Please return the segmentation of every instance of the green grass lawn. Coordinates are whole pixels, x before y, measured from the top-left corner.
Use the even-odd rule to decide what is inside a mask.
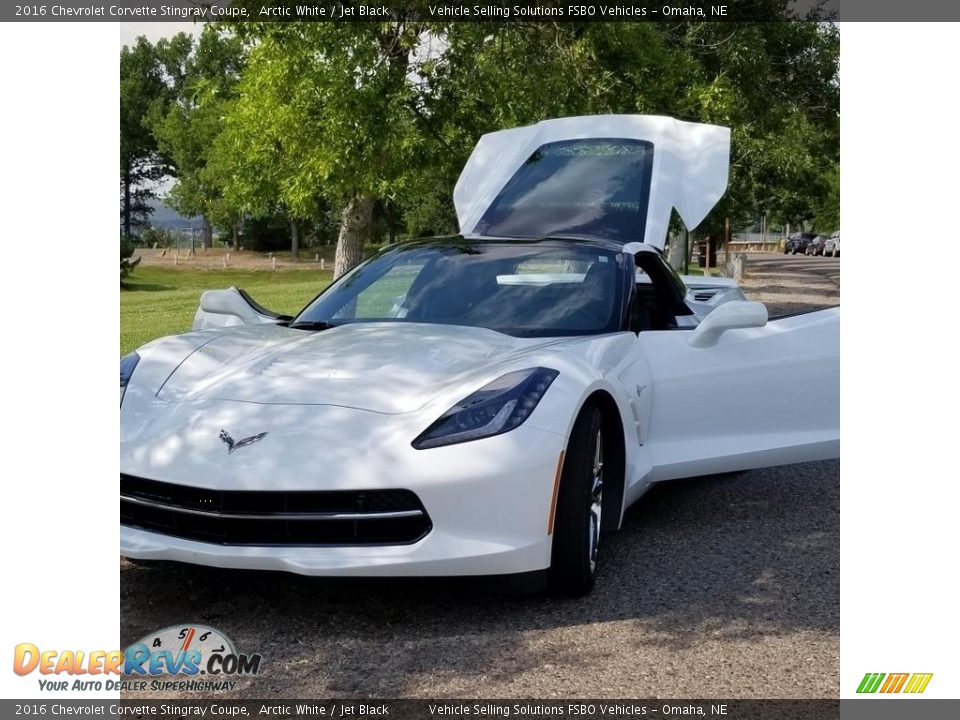
[[[332,271],[315,269],[259,270],[178,268],[150,266],[136,268],[121,290],[120,307],[120,334],[121,356],[158,337],[189,331],[203,290],[235,286],[245,289],[260,304],[282,314],[293,314],[298,311],[332,280]]]

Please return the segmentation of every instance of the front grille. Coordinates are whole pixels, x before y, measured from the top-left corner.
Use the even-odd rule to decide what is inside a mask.
[[[120,524],[182,538],[225,545],[249,545],[264,546],[301,545],[305,546],[410,544],[424,537],[431,530],[431,521],[417,495],[410,491],[401,489],[349,491],[225,491],[188,487],[120,474]]]

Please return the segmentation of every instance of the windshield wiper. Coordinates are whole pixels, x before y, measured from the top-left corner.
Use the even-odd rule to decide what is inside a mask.
[[[300,329],[314,331],[321,331],[337,327],[337,324],[326,321],[320,320],[318,321],[302,321],[291,323],[288,327],[295,329]]]

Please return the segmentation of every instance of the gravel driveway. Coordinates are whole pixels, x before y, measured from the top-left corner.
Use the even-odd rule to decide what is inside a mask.
[[[736,477],[709,477],[657,486],[628,512],[623,531],[605,541],[596,590],[584,600],[502,596],[494,588],[458,581],[335,581],[269,573],[228,571],[173,564],[137,565],[121,560],[121,640],[125,646],[153,630],[179,623],[205,623],[225,631],[243,652],[263,654],[262,673],[229,697],[460,697],[512,698],[613,697],[836,697],[839,692],[839,460],[747,472]],[[769,256],[750,261],[747,295],[776,304],[771,314],[839,302],[839,260]]]
[[[749,299],[766,303],[772,317],[840,304],[840,258],[775,254],[757,254],[748,256],[747,273],[742,286]]]

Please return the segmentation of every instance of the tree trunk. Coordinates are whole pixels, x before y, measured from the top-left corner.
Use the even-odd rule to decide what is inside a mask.
[[[291,260],[294,261],[298,260],[299,254],[299,227],[296,220],[290,219],[291,239]]]
[[[375,199],[368,196],[359,196],[350,200],[344,208],[341,214],[341,224],[335,253],[334,278],[339,277],[358,264],[363,258],[363,246],[372,240],[373,220],[373,212],[375,204]]]
[[[290,218],[290,259],[295,261],[300,259],[300,224],[292,218]]]
[[[123,223],[124,231],[124,237],[129,239],[131,231],[131,172],[129,162],[125,165],[124,172],[124,178],[123,180],[124,188]]]
[[[394,223],[393,203],[388,201],[385,205],[385,209],[388,231],[388,244],[394,244],[396,241],[396,235]]]
[[[213,230],[212,225],[205,214],[202,218],[202,232],[201,236],[202,240],[202,246],[205,251],[212,247]]]
[[[684,236],[682,232],[671,234],[667,256],[667,260],[673,269],[683,275],[686,258],[686,246],[684,240]]]

